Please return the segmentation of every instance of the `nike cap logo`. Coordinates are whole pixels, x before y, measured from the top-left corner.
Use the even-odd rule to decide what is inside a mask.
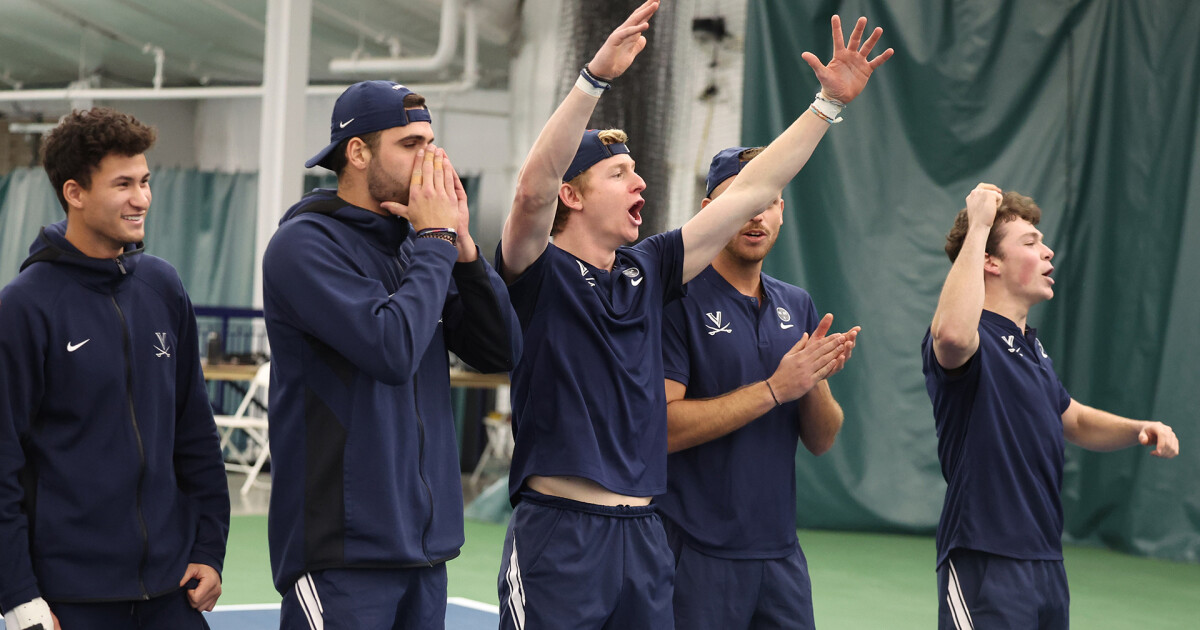
[[[90,341],[90,338],[76,344],[73,344],[70,342],[67,343],[67,351],[72,353]]]
[[[355,120],[356,120],[356,117],[343,122],[339,122],[339,128],[343,129],[350,124]]]

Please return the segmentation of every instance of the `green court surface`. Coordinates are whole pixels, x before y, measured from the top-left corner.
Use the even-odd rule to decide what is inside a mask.
[[[936,627],[936,584],[933,539],[926,537],[802,530],[798,533],[809,563],[816,619],[821,630],[876,628],[925,630]],[[1142,558],[1096,548],[1066,547],[1066,565],[1072,593],[1072,626],[1086,630],[1117,630],[1142,629],[1167,630],[1200,628],[1200,565]],[[264,516],[234,516],[224,575],[224,592],[219,604],[278,603],[279,597],[271,585]],[[466,521],[466,543],[461,556],[448,564],[450,596],[497,604],[496,581],[505,531],[504,525]]]

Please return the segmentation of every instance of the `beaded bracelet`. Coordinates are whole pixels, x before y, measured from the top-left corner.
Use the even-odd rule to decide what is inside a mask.
[[[435,238],[447,241],[454,245],[457,243],[457,233],[455,229],[451,228],[428,228],[417,231],[416,238]]]
[[[825,96],[822,92],[818,91],[813,102],[809,108],[815,115],[829,124],[835,124],[844,121],[839,115],[846,105],[840,101]]]

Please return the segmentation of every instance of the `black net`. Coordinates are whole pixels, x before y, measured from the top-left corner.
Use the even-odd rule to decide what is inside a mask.
[[[640,232],[642,237],[659,233],[668,227],[670,193],[668,159],[668,138],[672,116],[672,65],[675,14],[674,3],[664,3],[657,11],[646,34],[648,44],[631,67],[613,83],[613,88],[601,98],[589,124],[590,128],[620,128],[629,135],[628,146],[637,164],[636,171],[648,184],[643,196],[647,202],[642,212],[643,222]],[[644,0],[569,0],[564,3],[562,41],[563,52],[558,98],[562,100],[574,84],[580,68],[589,61],[614,29],[616,29]]]

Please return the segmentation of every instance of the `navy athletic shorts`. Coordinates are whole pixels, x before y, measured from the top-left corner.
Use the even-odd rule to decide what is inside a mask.
[[[814,626],[811,586],[806,559],[798,544],[790,555],[777,559],[729,559],[710,556],[689,546],[678,536],[675,528],[667,524],[668,539],[676,559],[674,609],[675,627],[699,630],[755,630],[778,629],[811,630]]]
[[[938,569],[939,630],[998,629],[1045,630],[1067,630],[1069,626],[1069,591],[1063,562],[1059,560],[1022,560],[966,549],[957,549],[950,552],[947,559]]]
[[[509,523],[498,582],[502,630],[532,630],[569,627],[577,630],[610,629],[629,630],[645,628],[668,630],[673,629],[672,602],[673,557],[654,506],[599,506],[523,490]]]
[[[447,602],[447,576],[445,563],[434,566],[408,569],[329,569],[306,574],[285,594],[281,606],[280,630],[349,630],[353,629],[444,630]]]

